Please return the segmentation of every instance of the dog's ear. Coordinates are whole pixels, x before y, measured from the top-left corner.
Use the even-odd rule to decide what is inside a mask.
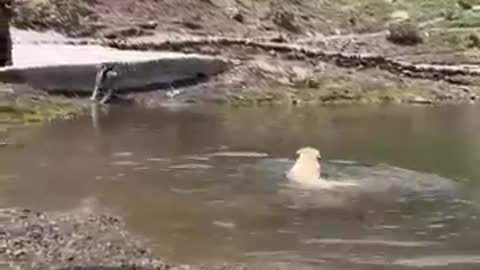
[[[297,159],[300,157],[301,152],[299,149],[297,152],[296,150],[294,157],[292,158]]]

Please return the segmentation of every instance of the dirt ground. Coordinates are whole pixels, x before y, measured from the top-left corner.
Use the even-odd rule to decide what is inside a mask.
[[[476,0],[468,1],[468,7],[449,0],[363,0],[359,1],[309,0],[293,1],[273,0],[88,0],[79,2],[72,0],[31,0],[18,5],[14,26],[42,30],[51,29],[76,37],[92,37],[98,40],[135,42],[162,42],[214,37],[226,37],[258,39],[303,46],[333,52],[367,55],[374,54],[394,60],[423,64],[460,65],[466,64],[477,65],[480,61],[480,39],[477,34],[480,24],[480,13],[475,7],[480,5]],[[287,102],[299,103],[304,102],[334,103],[409,102],[427,104],[446,102],[475,102],[480,94],[478,78],[461,76],[427,79],[388,73],[369,67],[339,67],[333,62],[328,63],[300,55],[258,49],[246,46],[207,44],[199,46],[180,48],[184,52],[226,56],[237,63],[225,74],[198,85],[180,89],[179,94],[172,98],[189,102],[212,101],[247,105],[260,103]],[[405,22],[416,26],[416,32],[422,41],[417,44],[399,44],[388,39],[390,26]],[[147,103],[163,102],[169,95],[162,91],[131,96],[140,101]]]

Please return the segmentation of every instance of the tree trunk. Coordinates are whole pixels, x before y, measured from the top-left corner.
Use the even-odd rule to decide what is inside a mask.
[[[0,66],[5,66],[12,65],[12,43],[11,39],[9,25],[10,27],[10,21],[12,17],[11,0],[0,0]]]

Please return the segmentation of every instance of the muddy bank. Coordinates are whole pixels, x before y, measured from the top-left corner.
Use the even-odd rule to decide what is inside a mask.
[[[105,46],[114,48],[127,53],[140,53],[145,50],[154,55],[156,50],[160,58],[167,52],[183,53],[186,60],[193,59],[199,55],[211,55],[212,62],[206,56],[198,60],[204,61],[207,68],[190,68],[190,63],[175,69],[177,74],[164,74],[164,63],[160,61],[161,68],[157,73],[167,77],[182,77],[184,73],[189,76],[191,69],[195,72],[204,71],[209,75],[207,80],[197,80],[191,83],[168,83],[166,87],[154,87],[145,93],[134,91],[123,91],[129,99],[142,103],[154,104],[171,101],[194,103],[203,102],[212,102],[245,105],[280,103],[319,103],[323,104],[336,103],[397,103],[401,102],[421,104],[475,102],[480,94],[480,69],[474,64],[434,64],[410,62],[382,55],[365,53],[355,53],[327,50],[309,45],[304,45],[280,36],[261,39],[231,38],[218,36],[203,37],[183,35],[173,39],[163,36],[158,36],[120,40],[98,40],[94,39],[72,40],[73,39],[28,41],[29,46],[85,48]],[[137,73],[127,72],[121,75],[121,81],[135,80],[139,86],[145,81],[134,78],[149,76],[141,68]],[[79,81],[75,85],[82,85],[82,92],[89,92],[93,87],[94,68],[87,76],[79,76],[89,81]],[[55,82],[44,81],[35,88],[46,88],[58,87]],[[223,61],[217,59],[228,59],[229,68],[215,68]],[[72,80],[65,81],[57,76],[46,76],[50,79],[63,80],[63,87]],[[181,65],[183,60],[173,54]],[[64,77],[61,72],[55,72]]]
[[[190,53],[199,53],[225,56],[237,60],[237,69],[234,74],[219,76],[224,79],[224,84],[237,90],[225,90],[223,100],[241,99],[248,103],[269,102],[285,103],[293,100],[294,103],[303,102],[329,103],[334,102],[407,102],[428,104],[446,102],[472,102],[478,99],[478,81],[480,77],[480,69],[475,65],[417,64],[376,54],[358,53],[351,53],[339,51],[331,51],[303,45],[276,37],[269,40],[220,37],[207,37],[185,38],[178,40],[158,40],[154,38],[136,39],[129,41],[103,41],[102,44],[120,49],[141,50],[178,51]],[[337,89],[323,94],[325,86],[320,82],[336,76]],[[438,83],[426,88],[428,81],[438,82],[444,86],[438,89]],[[358,83],[366,85],[362,90],[355,89]],[[294,92],[311,92],[306,95]],[[285,91],[273,91],[276,87]],[[216,87],[219,94],[218,85],[211,85],[212,88]],[[240,82],[241,86],[235,85],[235,82]],[[289,92],[284,89],[294,90]],[[208,94],[205,98],[210,99]]]
[[[5,130],[20,125],[29,124],[42,123],[58,119],[70,119],[82,112],[86,104],[80,100],[64,98],[65,97],[50,97],[47,93],[30,87],[24,84],[16,84],[0,83],[0,130]],[[0,132],[0,142],[6,142],[6,138]]]
[[[480,46],[475,31],[480,26],[478,12],[474,6],[464,7],[453,1],[401,1],[363,0],[356,3],[343,3],[328,0],[319,4],[315,1],[290,2],[274,0],[264,1],[251,0],[241,1],[216,0],[206,1],[184,1],[172,0],[150,1],[121,1],[103,0],[80,3],[69,0],[50,0],[40,2],[24,3],[17,6],[14,26],[43,30],[54,30],[79,39],[66,39],[46,41],[77,46],[95,44],[129,50],[148,50],[204,54],[224,57],[236,62],[234,68],[205,82],[183,85],[172,85],[171,90],[127,95],[130,99],[149,104],[174,100],[184,102],[214,102],[241,105],[272,103],[379,103],[400,102],[420,104],[475,102],[480,94],[477,50]],[[392,31],[399,35],[392,38]],[[407,42],[414,37],[414,43]]]

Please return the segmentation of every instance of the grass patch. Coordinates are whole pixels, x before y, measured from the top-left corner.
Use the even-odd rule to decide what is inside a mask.
[[[28,97],[19,97],[14,99],[0,101],[0,125],[38,123],[50,121],[56,119],[63,119],[70,118],[81,112],[81,105],[75,101],[62,98]]]
[[[429,38],[424,38],[424,42],[421,44],[417,44],[416,50],[426,52],[432,54],[439,52],[449,52],[450,56],[454,55],[453,51],[464,52],[470,49],[475,48],[479,48],[480,44],[478,37],[477,31],[474,29],[441,29],[439,28],[434,31],[429,31]],[[471,57],[467,56],[473,61],[478,61],[476,57]],[[460,56],[459,62],[470,62],[466,59],[462,60]]]
[[[455,21],[451,21],[452,25],[477,25],[477,19],[474,9],[466,10],[460,7],[456,0],[406,0],[398,1],[376,0],[361,0],[357,1],[347,0],[308,0],[296,1],[274,0],[242,0],[242,2],[248,2],[247,6],[257,7],[261,10],[268,9],[270,14],[276,14],[287,9],[289,13],[289,20],[285,20],[285,16],[281,17],[284,21],[290,22],[295,20],[295,30],[302,29],[310,29],[328,34],[337,32],[339,30],[342,32],[354,32],[361,33],[381,31],[386,29],[391,23],[395,21],[394,14],[400,12],[408,16],[408,20],[415,24],[433,21],[437,19],[446,19],[450,16],[456,18]],[[441,23],[440,21],[433,24]]]
[[[296,5],[299,10],[306,14],[311,14],[312,18],[318,17],[321,22],[329,24],[332,28],[343,30],[349,32],[371,32],[380,31],[386,29],[393,19],[392,14],[397,11],[405,12],[413,23],[419,23],[444,17],[449,12],[461,10],[454,0],[409,0],[397,1],[375,0],[362,0],[358,1],[344,0],[325,0],[321,1],[315,0],[305,0]]]
[[[449,23],[448,25],[449,27],[470,28],[476,28],[480,27],[480,10],[461,10],[463,11],[459,11],[455,14],[451,15],[448,19]]]
[[[300,81],[295,84],[296,96],[301,101],[306,102],[335,104],[352,103],[396,103],[401,102],[408,95],[421,95],[429,92],[428,88],[422,85],[399,79],[390,78],[375,74],[359,73],[361,72],[349,73],[340,72],[329,74],[321,74],[315,77],[310,78],[306,81]]]

